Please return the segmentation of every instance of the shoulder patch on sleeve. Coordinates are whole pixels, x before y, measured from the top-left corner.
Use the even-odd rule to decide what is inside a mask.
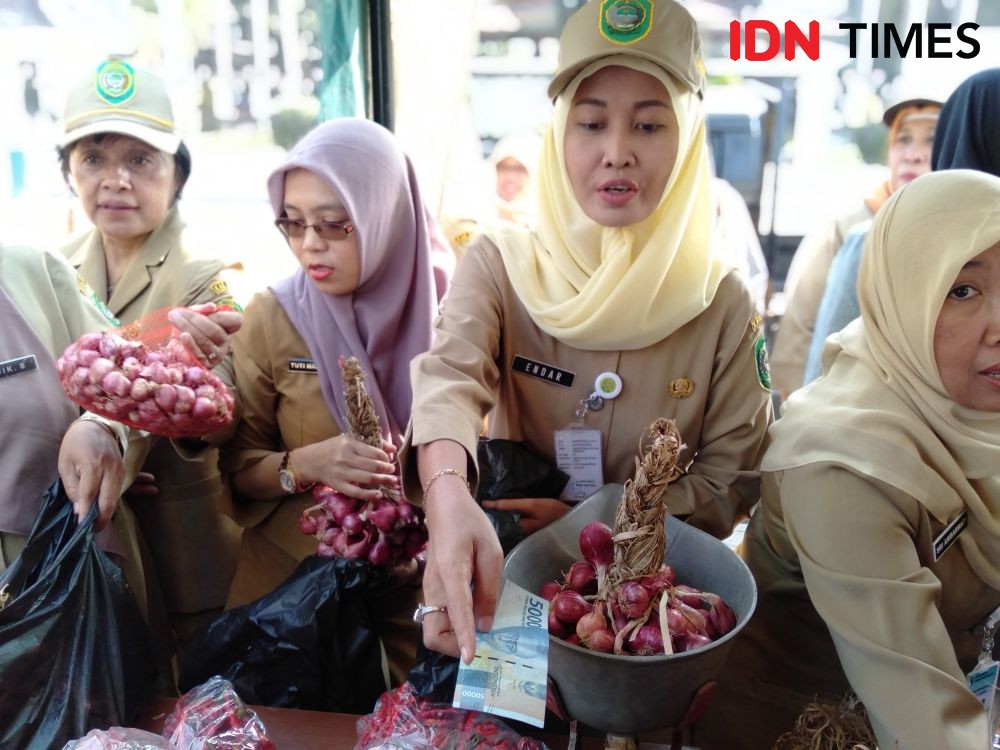
[[[758,335],[753,347],[755,364],[758,380],[761,387],[767,391],[771,391],[772,388],[769,370],[769,364],[765,338],[762,329]]]
[[[116,327],[120,327],[121,323],[111,312],[105,303],[101,300],[93,289],[78,272],[77,277],[78,288],[81,294],[89,301],[92,306],[96,308],[107,321]]]

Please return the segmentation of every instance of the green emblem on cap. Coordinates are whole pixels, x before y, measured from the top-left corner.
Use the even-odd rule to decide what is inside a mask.
[[[599,30],[602,36],[615,44],[628,45],[640,41],[648,35],[652,27],[654,6],[652,0],[602,0],[599,18]]]
[[[754,355],[758,379],[761,387],[768,391],[771,391],[771,380],[769,370],[769,365],[765,339],[762,330],[754,343]]]
[[[96,90],[99,97],[107,103],[113,106],[120,105],[130,100],[135,94],[135,75],[133,67],[126,62],[117,60],[107,60],[98,67],[96,74]]]

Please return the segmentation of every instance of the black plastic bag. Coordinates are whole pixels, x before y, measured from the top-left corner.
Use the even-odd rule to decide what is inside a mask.
[[[0,613],[0,746],[6,750],[57,748],[95,728],[127,724],[150,699],[155,678],[146,626],[122,571],[93,541],[93,526],[97,516],[97,503],[80,524],[59,482],[47,491],[23,552],[0,577],[0,589],[11,597]]]
[[[476,499],[480,503],[484,500],[533,497],[558,498],[569,479],[567,475],[534,452],[526,442],[503,439],[483,439],[478,442],[477,453],[479,476]],[[455,689],[459,664],[456,658],[426,649],[421,642],[418,649],[417,663],[407,677],[419,697],[450,703]],[[520,513],[483,508],[499,537],[505,555],[524,538],[519,525]]]
[[[249,704],[362,714],[369,713],[379,696],[387,689],[381,664],[381,646],[365,599],[382,586],[392,585],[387,574],[362,561],[311,556],[302,561],[291,576],[274,591],[253,602],[225,612],[196,634],[181,652],[179,686],[184,692],[218,674],[231,681],[238,695]]]
[[[479,480],[476,497],[476,501],[535,497],[558,498],[569,479],[568,475],[550,464],[532,450],[526,442],[503,439],[484,439],[479,440],[477,448],[477,460],[479,471]],[[484,509],[495,529],[505,555],[524,538],[519,524],[520,514],[516,512]]]

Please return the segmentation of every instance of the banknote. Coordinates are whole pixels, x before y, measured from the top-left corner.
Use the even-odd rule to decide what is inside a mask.
[[[548,654],[548,601],[508,581],[501,595],[491,631],[477,633],[475,657],[470,665],[460,664],[453,706],[480,711],[525,722],[538,727],[543,727],[546,702]]]

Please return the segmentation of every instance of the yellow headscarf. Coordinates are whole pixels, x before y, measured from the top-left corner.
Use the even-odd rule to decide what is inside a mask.
[[[536,324],[543,330],[566,344],[582,349],[607,351],[637,349],[660,341],[705,310],[730,266],[711,253],[712,206],[704,120],[698,95],[685,91],[661,67],[633,55],[616,55],[600,59],[584,68],[558,97],[553,121],[546,133],[538,182],[539,212],[538,229],[531,233],[513,228],[496,228],[486,234],[499,247],[511,284]],[[625,66],[656,77],[669,93],[680,131],[677,161],[656,209],[641,223],[619,228],[603,227],[586,216],[576,201],[565,166],[563,146],[568,114],[575,91],[584,79],[607,65]]]
[[[838,463],[880,480],[916,498],[941,524],[950,522],[964,509],[969,512],[969,531],[958,538],[971,566],[988,585],[1000,590],[1000,413],[979,411],[954,403],[942,383],[934,353],[934,333],[939,312],[960,269],[971,259],[1000,241],[1000,178],[968,169],[926,174],[895,192],[876,216],[865,243],[857,286],[861,317],[827,342],[824,351],[824,376],[790,397],[783,416],[770,430],[773,441],[761,464],[764,471],[775,471],[821,461]]]

